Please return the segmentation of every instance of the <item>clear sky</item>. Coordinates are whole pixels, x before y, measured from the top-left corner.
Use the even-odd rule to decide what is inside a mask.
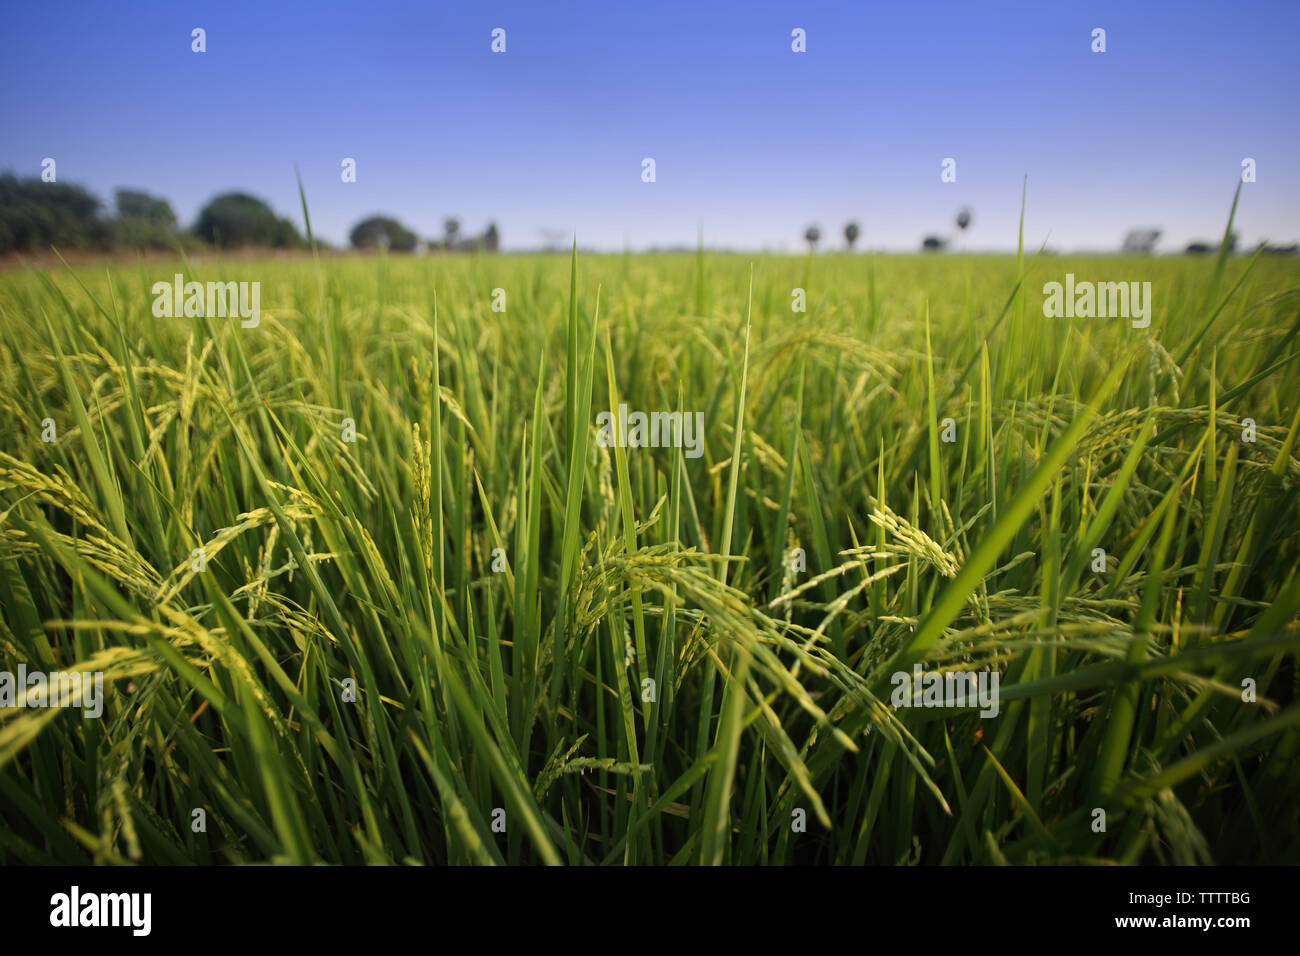
[[[1238,220],[1243,244],[1300,239],[1300,1],[1035,2],[626,2],[247,2],[6,1],[0,16],[0,170],[37,176],[42,158],[55,157],[60,181],[80,183],[109,201],[115,186],[141,187],[169,199],[185,225],[212,194],[231,189],[250,191],[300,222],[293,164],[301,169],[315,228],[326,240],[343,242],[352,223],[374,211],[395,215],[422,236],[441,236],[443,217],[457,215],[468,233],[496,220],[506,249],[537,247],[544,228],[572,234],[588,249],[694,245],[701,224],[709,246],[799,250],[804,227],[815,221],[835,246],[849,217],[863,224],[861,247],[912,250],[926,233],[950,234],[958,207],[974,210],[967,249],[1014,249],[1022,178],[1028,176],[1026,243],[1064,250],[1116,248],[1129,227],[1163,226],[1162,252],[1221,235],[1243,156],[1257,160],[1257,182],[1245,186]],[[357,183],[339,181],[342,158],[357,159]],[[939,182],[944,157],[957,160],[957,182]],[[206,29],[207,53],[191,53],[192,28]],[[491,53],[491,30],[506,29],[507,53]],[[791,52],[791,30],[806,30],[807,53]],[[655,158],[657,182],[641,182],[642,158]],[[1095,27],[1106,29],[1106,53],[1090,51]]]

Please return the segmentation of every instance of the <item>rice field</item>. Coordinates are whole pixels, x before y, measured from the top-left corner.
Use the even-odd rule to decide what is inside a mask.
[[[68,706],[0,708],[0,864],[753,864],[1300,863],[1299,543],[1299,262],[1265,257],[1117,258],[838,255],[755,257],[701,251],[695,255],[450,256],[125,264],[0,274],[0,669],[103,673],[102,717]],[[1151,282],[1151,319],[1044,317],[1043,285],[1066,278]],[[261,318],[155,315],[154,284],[185,280],[260,283]],[[997,708],[909,692],[966,673],[994,686]],[[634,447],[620,428],[619,405],[652,416],[668,440]],[[702,424],[696,453],[672,436],[670,412]]]

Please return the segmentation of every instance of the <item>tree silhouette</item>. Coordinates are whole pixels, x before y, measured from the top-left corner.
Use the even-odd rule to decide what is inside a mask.
[[[417,236],[396,220],[383,216],[373,216],[356,223],[349,236],[353,248],[371,248],[379,246],[405,252],[411,251],[417,243]]]
[[[844,234],[850,253],[853,249],[854,245],[860,234],[860,227],[856,221],[849,221],[844,228]]]
[[[815,251],[816,244],[820,239],[821,235],[819,227],[815,225],[810,225],[805,232],[804,237],[806,241],[810,244],[810,249]]]
[[[177,219],[167,200],[152,196],[142,191],[122,188],[116,190],[115,197],[117,217],[113,224],[114,241],[118,244],[138,248],[167,248],[176,245]]]
[[[35,177],[19,179],[9,174],[0,174],[0,253],[16,249],[48,252],[50,245],[68,248],[93,248],[107,246],[111,240],[110,223],[100,216],[101,203],[99,199],[80,186],[66,183],[46,183]]]
[[[450,217],[444,220],[445,244],[448,249],[454,248],[460,231],[460,223],[458,218]]]
[[[224,247],[244,246],[296,247],[303,244],[292,223],[286,219],[278,218],[265,202],[247,194],[232,192],[214,197],[200,212],[193,229],[195,234],[206,241]]]
[[[1132,229],[1127,233],[1122,245],[1122,252],[1147,255],[1151,254],[1161,234],[1162,230],[1153,228]]]
[[[123,188],[115,190],[115,203],[119,220],[141,220],[168,229],[174,229],[177,224],[177,219],[167,200],[152,196],[142,191]]]

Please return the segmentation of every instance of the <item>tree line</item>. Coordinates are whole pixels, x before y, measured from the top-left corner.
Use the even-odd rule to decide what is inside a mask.
[[[306,249],[309,244],[289,219],[278,216],[266,202],[246,193],[234,191],[216,195],[202,208],[192,226],[183,230],[168,201],[141,190],[118,188],[110,210],[101,199],[81,186],[1,173],[0,178],[0,254],[19,252],[40,253],[51,248],[91,251],[257,247],[280,249]],[[458,219],[447,218],[442,239],[422,239],[394,218],[375,214],[358,222],[348,236],[353,249],[381,248],[409,252],[427,248],[463,251],[498,252],[500,239],[495,223],[479,236],[462,236]]]

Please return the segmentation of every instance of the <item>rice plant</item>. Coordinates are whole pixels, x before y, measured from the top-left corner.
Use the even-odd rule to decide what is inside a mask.
[[[1297,264],[1226,254],[1214,259],[833,255],[753,258],[724,254],[329,258],[31,270],[0,276],[0,589],[2,670],[103,673],[102,717],[78,705],[0,708],[0,863],[864,864],[1300,862],[1299,586]],[[1115,318],[1045,318],[1041,288],[1068,275],[1151,282],[1150,327]],[[157,318],[154,285],[187,281],[260,282],[260,322],[206,313]],[[630,439],[619,406],[703,423],[699,449]],[[918,700],[902,676],[938,675],[945,687],[996,674],[999,706]]]

